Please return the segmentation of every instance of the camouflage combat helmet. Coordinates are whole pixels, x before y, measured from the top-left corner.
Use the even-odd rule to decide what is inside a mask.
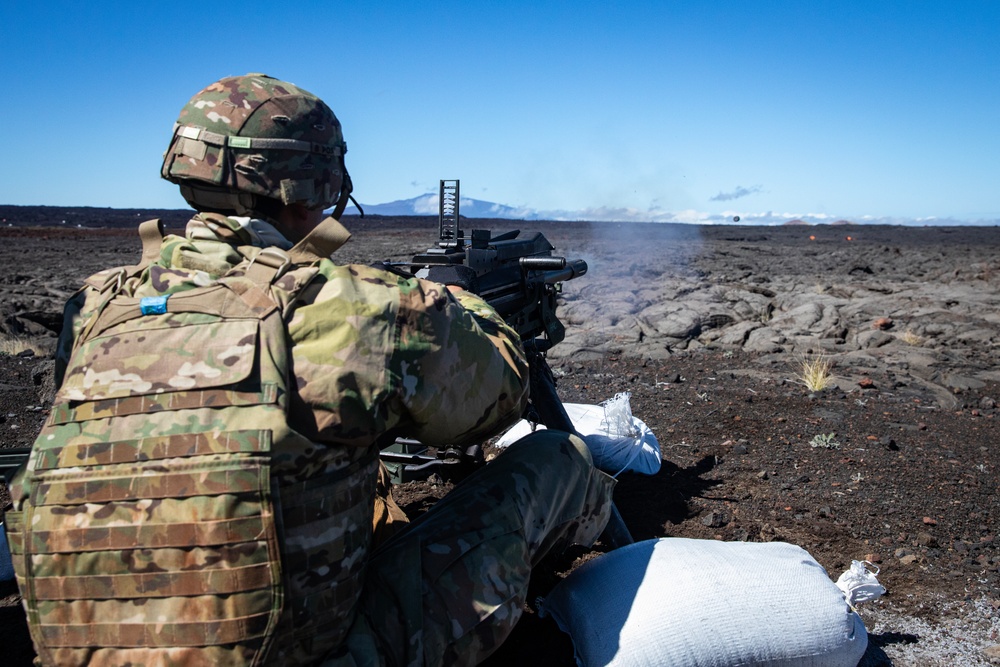
[[[280,204],[300,203],[311,209],[335,206],[334,217],[340,217],[353,188],[344,163],[346,148],[339,121],[329,107],[316,96],[292,84],[261,74],[222,78],[195,95],[181,111],[161,170],[161,177],[180,185],[182,195],[194,207],[201,210],[234,211],[244,216],[267,208],[260,198],[275,200]]]

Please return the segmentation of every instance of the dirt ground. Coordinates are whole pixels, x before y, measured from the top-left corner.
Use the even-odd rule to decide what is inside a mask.
[[[521,223],[525,229],[541,229],[562,253],[587,257],[591,272],[567,285],[562,312],[570,334],[550,359],[563,401],[596,404],[620,392],[630,392],[632,412],[652,428],[661,446],[663,465],[656,476],[621,475],[615,501],[635,540],[677,536],[719,540],[786,541],[805,547],[834,579],[857,559],[876,563],[888,594],[859,608],[871,636],[866,665],[989,665],[1000,648],[1000,579],[998,402],[1000,377],[996,372],[1000,229],[952,228],[618,226],[601,228],[593,223]],[[28,446],[45,418],[51,389],[51,351],[62,302],[92,270],[136,261],[139,241],[130,229],[86,229],[101,219],[99,210],[73,209],[74,218],[43,210],[33,218],[0,206],[9,226],[0,229],[0,332],[35,343],[37,352],[0,356],[0,443],[4,447]],[[535,613],[534,601],[576,566],[608,549],[600,543],[548,558],[533,578],[529,605],[515,633],[488,664],[573,665],[570,639]],[[344,221],[356,236],[334,258],[343,261],[404,260],[435,240],[436,220],[376,219]],[[0,625],[0,643],[20,661],[29,653],[15,590],[7,590]],[[448,484],[434,480],[401,486],[396,496],[409,514],[419,514],[449,489]],[[802,361],[821,356],[832,363],[833,386],[813,392],[802,385]],[[152,215],[139,211],[121,215],[123,227]]]

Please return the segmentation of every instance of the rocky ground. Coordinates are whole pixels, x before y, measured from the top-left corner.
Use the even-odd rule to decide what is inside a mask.
[[[1000,371],[996,367],[1000,310],[1000,231],[996,228],[923,228],[840,226],[756,228],[523,222],[524,229],[541,229],[561,253],[588,260],[589,274],[566,284],[560,312],[569,332],[550,357],[563,400],[594,404],[627,390],[634,413],[653,429],[662,447],[663,469],[653,477],[622,475],[615,500],[635,539],[676,536],[729,540],[789,541],[808,549],[835,579],[856,558],[876,563],[888,595],[860,607],[872,640],[867,665],[989,665],[1000,652],[1000,563],[997,402],[1000,398]],[[149,212],[88,209],[26,211],[0,206],[7,227],[0,227],[0,332],[35,345],[35,352],[0,355],[0,445],[28,446],[46,414],[51,384],[50,352],[62,302],[89,271],[137,260],[139,245],[134,232],[117,229],[87,229],[104,219],[129,227]],[[435,240],[436,220],[370,218],[345,221],[356,237],[336,255],[344,261],[404,260]],[[573,665],[570,641],[529,606],[514,635],[490,664]],[[549,559],[533,580],[532,597],[543,594],[573,567],[607,549],[600,544]],[[410,513],[420,513],[449,488],[433,480],[401,486],[399,498]],[[26,646],[15,590],[7,590],[3,646]],[[821,392],[803,386],[802,363],[829,360],[834,382]],[[180,225],[184,215],[170,212],[169,223]]]

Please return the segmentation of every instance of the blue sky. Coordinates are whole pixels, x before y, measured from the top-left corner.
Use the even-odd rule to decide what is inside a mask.
[[[296,83],[325,99],[343,122],[356,197],[363,203],[380,203],[435,191],[440,178],[460,178],[463,195],[536,210],[697,221],[729,216],[825,216],[836,218],[1000,220],[1000,1],[811,2],[801,1],[509,2],[186,2],[92,2],[4,2],[0,8],[5,94],[0,131],[0,203],[144,207],[184,207],[176,187],[158,178],[159,160],[180,107],[199,89],[223,76],[259,71]]]

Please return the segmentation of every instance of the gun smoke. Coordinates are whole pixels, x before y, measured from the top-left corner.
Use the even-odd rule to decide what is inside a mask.
[[[698,226],[658,223],[574,223],[572,236],[546,228],[547,237],[567,256],[584,259],[590,268],[585,279],[564,283],[560,315],[567,327],[568,344],[552,352],[556,356],[568,354],[571,349],[575,358],[587,357],[598,360],[646,345],[643,341],[661,337],[660,321],[678,321],[678,338],[689,336],[693,327],[698,327],[702,317],[684,306],[683,301],[670,298],[675,294],[698,291],[700,283],[693,262],[703,248],[702,230]],[[641,258],[634,253],[636,248],[652,249],[656,262],[648,262],[649,254]],[[664,303],[670,312],[661,312]]]

